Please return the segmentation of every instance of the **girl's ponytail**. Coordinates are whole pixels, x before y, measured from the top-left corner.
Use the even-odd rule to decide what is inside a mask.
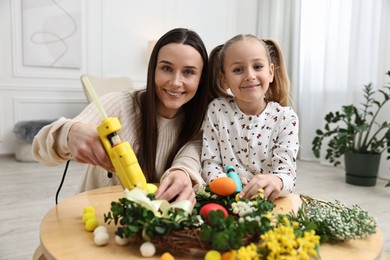
[[[221,51],[224,46],[224,44],[223,44],[216,46],[211,52],[209,56],[209,61],[208,86],[210,98],[213,99],[220,97],[224,97],[229,96],[225,89],[221,80],[221,76],[223,71],[223,65],[221,59]]]
[[[274,79],[269,88],[267,92],[267,99],[269,100],[278,102],[281,106],[289,106],[291,102],[290,97],[290,82],[284,62],[282,51],[277,41],[270,39],[266,39],[262,41],[264,41],[267,46],[270,56],[271,61],[270,62],[274,64]]]

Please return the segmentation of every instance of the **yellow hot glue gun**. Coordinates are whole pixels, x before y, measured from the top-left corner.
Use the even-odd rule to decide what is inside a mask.
[[[117,133],[122,127],[118,119],[113,117],[108,118],[89,80],[85,75],[81,79],[91,98],[95,103],[101,114],[104,119],[101,124],[96,128],[100,139],[115,169],[117,175],[123,187],[130,190],[136,187],[144,190],[148,193],[155,193],[157,190],[157,186],[146,182],[146,179],[139,164],[136,156],[132,148],[128,142],[121,142],[118,134]]]

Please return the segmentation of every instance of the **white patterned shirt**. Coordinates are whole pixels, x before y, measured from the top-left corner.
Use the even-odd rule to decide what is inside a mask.
[[[296,179],[296,161],[299,148],[299,141],[298,137],[299,123],[298,117],[291,107],[282,107],[279,103],[273,102],[269,102],[263,112],[258,116],[244,114],[239,108],[233,96],[228,98],[219,98],[214,100],[210,103],[203,127],[202,166],[202,176],[206,183],[210,183],[214,179],[219,177],[226,176],[225,170],[227,166],[233,166],[240,177],[244,177],[249,181],[257,174],[274,174],[281,178],[283,185],[281,196],[285,196],[293,191]]]

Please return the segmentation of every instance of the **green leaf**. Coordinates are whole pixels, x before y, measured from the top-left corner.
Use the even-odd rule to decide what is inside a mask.
[[[223,232],[219,232],[215,234],[213,242],[213,248],[219,251],[226,251],[228,248],[229,250],[229,242],[228,244],[229,237]]]
[[[167,228],[166,228],[162,226],[156,226],[155,228],[155,232],[158,234],[162,235],[166,233]]]

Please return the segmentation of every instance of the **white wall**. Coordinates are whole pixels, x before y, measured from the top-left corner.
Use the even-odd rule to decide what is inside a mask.
[[[224,42],[229,38],[240,32],[255,33],[256,27],[256,19],[255,15],[256,0],[238,3],[238,0],[142,0],[138,1],[118,0],[80,0],[79,13],[74,16],[81,17],[77,29],[81,36],[81,42],[79,47],[81,67],[72,69],[26,66],[23,62],[23,41],[29,40],[23,33],[23,23],[22,0],[0,0],[0,154],[9,154],[14,153],[14,138],[12,130],[15,123],[22,120],[51,119],[63,116],[72,117],[79,113],[87,103],[79,78],[81,74],[85,73],[103,76],[128,76],[133,79],[136,88],[143,88],[146,81],[146,71],[148,59],[148,41],[157,39],[165,32],[175,27],[185,27],[195,30],[203,39],[209,51],[216,45]],[[59,8],[52,8],[42,5],[45,15],[51,12],[56,15]],[[57,1],[59,5],[65,7],[70,2],[64,1]],[[37,13],[42,10],[38,8]]]

